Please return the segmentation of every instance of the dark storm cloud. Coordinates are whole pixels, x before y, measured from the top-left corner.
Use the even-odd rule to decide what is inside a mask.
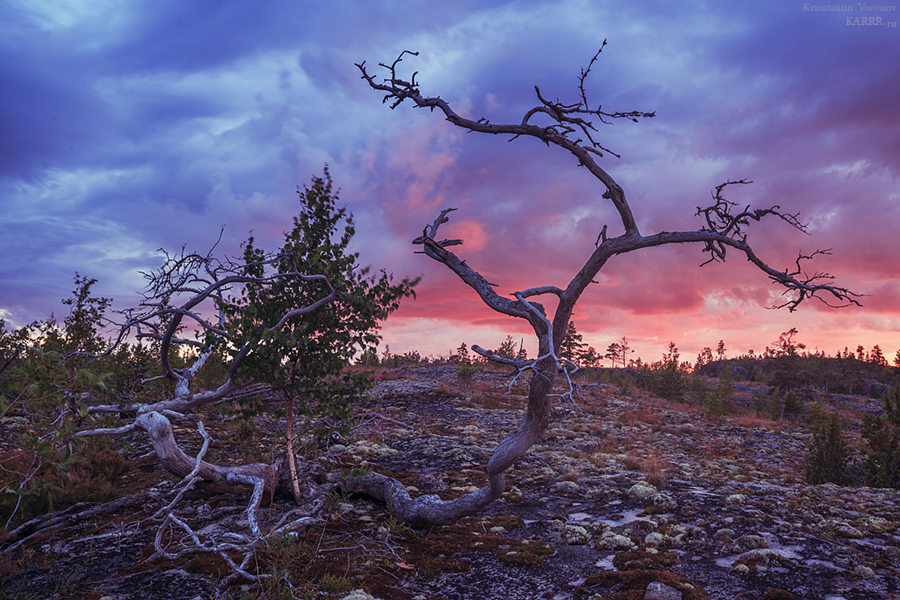
[[[644,232],[698,226],[694,211],[721,180],[747,177],[757,182],[728,196],[739,202],[801,210],[813,236],[807,238],[773,222],[754,229],[751,238],[777,266],[790,266],[799,248],[834,247],[835,255],[823,263],[846,283],[877,294],[871,321],[842,316],[825,326],[815,310],[804,313],[802,324],[837,337],[834,322],[849,336],[867,330],[891,331],[896,281],[897,164],[900,157],[900,86],[892,75],[900,57],[897,30],[847,27],[841,15],[803,12],[802,3],[640,2],[317,3],[216,1],[108,3],[46,2],[9,2],[0,9],[5,34],[0,40],[0,251],[7,258],[0,272],[0,317],[19,324],[48,314],[69,291],[74,272],[99,279],[98,293],[128,303],[141,283],[135,271],[158,265],[157,247],[208,250],[225,225],[221,250],[234,253],[251,232],[266,247],[276,246],[296,209],[295,189],[328,164],[360,226],[357,237],[363,261],[402,275],[426,274],[418,299],[401,309],[392,330],[398,344],[458,344],[466,328],[520,331],[519,326],[481,310],[455,277],[411,251],[409,240],[444,207],[458,207],[446,232],[467,239],[459,253],[507,292],[547,283],[563,285],[580,266],[605,224],[613,236],[622,228],[597,183],[566,154],[534,141],[464,135],[436,114],[402,105],[392,112],[361,80],[354,63],[364,61],[376,76],[405,49],[421,52],[401,62],[402,75],[418,71],[423,93],[443,97],[465,116],[515,123],[536,103],[535,84],[547,98],[577,102],[579,72],[608,38],[585,86],[591,104],[609,111],[657,111],[652,121],[598,126],[598,140],[622,157],[605,156],[601,163],[625,187]],[[576,311],[580,329],[613,340],[631,328],[650,346],[693,330],[711,337],[726,329],[738,342],[758,335],[773,339],[792,322],[779,313],[753,312],[772,299],[769,282],[743,264],[696,269],[704,258],[697,248],[667,248],[612,261]],[[417,338],[415,331],[443,331]]]

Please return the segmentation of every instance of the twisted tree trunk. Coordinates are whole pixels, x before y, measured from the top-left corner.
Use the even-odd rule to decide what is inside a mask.
[[[412,499],[403,484],[395,479],[376,473],[371,473],[361,477],[343,477],[336,483],[344,493],[363,493],[385,503],[395,517],[412,526],[423,526],[431,524],[450,524],[464,517],[476,514],[501,496],[506,486],[504,472],[535,443],[540,439],[550,422],[553,405],[548,396],[556,377],[556,368],[554,362],[544,360],[544,370],[536,370],[532,377],[529,388],[529,399],[525,416],[519,427],[505,438],[496,448],[487,466],[488,484],[479,490],[448,501],[441,500],[437,495],[424,495]]]

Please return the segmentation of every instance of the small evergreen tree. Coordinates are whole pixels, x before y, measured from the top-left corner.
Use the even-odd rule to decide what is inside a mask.
[[[644,374],[642,386],[660,397],[673,401],[682,399],[686,386],[683,375],[685,368],[679,360],[680,354],[674,342],[670,342],[667,352],[663,354],[663,359],[652,364],[651,369]],[[687,363],[688,369],[691,364]]]
[[[869,442],[862,468],[865,479],[867,485],[873,487],[890,487],[900,489],[900,386],[895,386],[884,397],[886,412],[884,416],[872,417],[868,415],[864,417],[862,436]]]
[[[833,413],[829,423],[821,427],[814,433],[806,461],[806,481],[811,484],[832,483],[843,486],[847,481],[846,471],[848,458],[848,450],[841,434],[840,422],[837,414]]]
[[[71,298],[62,300],[63,305],[71,306],[70,314],[65,319],[63,324],[67,351],[77,351],[91,353],[99,353],[106,345],[100,335],[100,329],[103,325],[105,312],[110,306],[112,299],[103,297],[92,297],[90,288],[97,283],[97,279],[81,277],[77,272],[74,279],[76,287]]]
[[[566,330],[566,334],[559,347],[558,356],[569,361],[575,362],[582,349],[588,345],[583,342],[583,336],[577,332],[574,322],[570,321],[567,326]]]
[[[598,367],[601,357],[594,347],[589,346],[587,350],[582,352],[579,356],[579,360],[584,366],[589,367]]]
[[[698,370],[707,364],[711,363],[713,359],[712,349],[708,347],[704,347],[702,351],[698,355],[696,360],[694,369]]]
[[[246,284],[242,296],[226,307],[232,314],[233,348],[241,348],[246,341],[250,346],[242,371],[282,392],[290,400],[302,400],[302,412],[330,417],[336,423],[344,422],[350,402],[358,397],[369,381],[366,373],[345,371],[354,354],[374,348],[378,340],[376,332],[379,323],[398,307],[401,298],[414,295],[413,288],[419,281],[406,279],[396,286],[384,271],[377,277],[369,277],[367,268],[358,266],[358,254],[347,250],[356,228],[346,207],[337,208],[338,197],[326,166],[324,177],[313,177],[311,186],[298,191],[301,206],[292,230],[286,233],[284,244],[277,254],[279,273],[298,272],[325,276],[337,297],[317,310],[286,321],[280,329],[269,331],[270,326],[296,307],[312,305],[332,292],[327,282],[302,282],[294,278],[282,278],[271,282]],[[259,278],[266,277],[262,265],[267,254],[256,247],[252,237],[245,243],[244,258],[249,274]]]
[[[508,335],[506,339],[505,339],[494,353],[499,356],[509,357],[512,358],[516,357],[517,351],[516,344],[511,335]]]
[[[721,361],[725,359],[726,355],[726,350],[725,345],[723,339],[718,342],[716,353],[717,355],[717,360]]]
[[[869,361],[873,364],[880,366],[888,366],[888,363],[879,345],[875,345],[872,350],[869,356]]]
[[[614,342],[608,346],[606,355],[603,357],[610,359],[612,363],[612,367],[615,368],[617,364],[621,364],[622,368],[626,367],[629,354],[634,352],[628,345],[626,337],[624,335],[619,342]]]
[[[457,361],[462,364],[469,364],[471,361],[470,354],[467,346],[464,342],[457,348],[456,355]]]

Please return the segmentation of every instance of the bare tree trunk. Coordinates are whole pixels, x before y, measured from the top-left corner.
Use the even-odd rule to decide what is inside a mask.
[[[505,479],[503,473],[537,441],[549,425],[552,413],[552,403],[548,397],[556,376],[556,369],[550,360],[545,359],[543,367],[535,372],[530,383],[528,404],[525,417],[517,430],[506,437],[498,446],[488,464],[488,473],[492,487],[496,486],[500,490],[498,496],[505,488]]]
[[[288,394],[288,401],[286,431],[286,443],[290,476],[291,480],[291,486],[295,501],[299,505],[301,502],[301,495],[299,487],[298,477],[293,445],[293,435],[292,430],[293,420],[294,398],[292,394]]]
[[[487,472],[490,483],[479,490],[448,501],[442,501],[436,494],[411,498],[404,485],[395,479],[375,473],[359,477],[344,477],[336,483],[344,493],[363,493],[386,503],[391,512],[399,519],[413,526],[422,526],[432,524],[450,524],[464,517],[478,513],[502,495],[506,486],[504,472],[536,442],[538,441],[550,422],[553,405],[548,396],[556,376],[555,362],[549,358],[541,361],[541,367],[535,371],[529,386],[529,400],[525,416],[519,427],[498,445],[488,463]]]

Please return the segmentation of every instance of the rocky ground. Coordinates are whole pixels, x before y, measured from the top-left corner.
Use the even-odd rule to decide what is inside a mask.
[[[857,600],[900,597],[900,491],[803,483],[803,464],[811,436],[807,428],[784,421],[776,423],[750,414],[709,417],[687,405],[668,403],[638,391],[585,381],[576,404],[562,401],[544,438],[508,472],[508,491],[482,514],[445,527],[414,531],[393,519],[383,506],[363,497],[330,498],[327,522],[297,535],[287,535],[265,544],[248,570],[277,575],[266,584],[237,584],[217,592],[216,585],[231,571],[215,554],[190,555],[174,562],[153,556],[154,522],[146,519],[170,501],[175,478],[161,470],[136,433],[125,440],[130,467],[119,483],[125,494],[116,503],[93,506],[93,513],[65,520],[0,557],[0,598],[178,599],[211,598],[312,598],[406,600],[624,598]],[[400,479],[413,494],[436,493],[448,499],[485,484],[484,467],[495,445],[520,422],[525,388],[498,374],[480,373],[462,381],[452,366],[383,371],[368,400],[357,407],[359,425],[350,435],[316,451],[319,461],[336,470],[371,469]],[[191,494],[180,501],[176,514],[203,535],[246,529],[242,498]],[[213,448],[221,460],[234,444],[256,444],[261,459],[275,455],[271,445],[209,419],[208,427],[220,441]],[[272,527],[292,505],[283,498],[259,514],[262,528]],[[742,384],[732,402],[739,404],[755,384]],[[856,413],[835,405],[850,424]],[[867,410],[877,410],[877,402],[856,399]]]

